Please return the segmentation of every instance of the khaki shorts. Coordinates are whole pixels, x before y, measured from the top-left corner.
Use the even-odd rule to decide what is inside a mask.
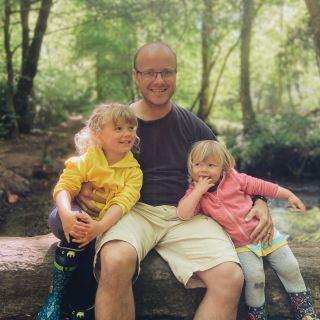
[[[215,221],[208,217],[200,214],[187,221],[182,221],[176,217],[176,207],[167,205],[159,206],[154,207],[143,203],[138,202],[122,219],[107,232],[97,238],[96,243],[95,271],[96,277],[99,277],[99,264],[96,263],[99,252],[103,245],[108,242],[114,240],[120,240],[130,243],[136,250],[139,264],[151,249],[155,248],[162,258],[167,261],[176,278],[187,287],[197,287],[205,285],[193,274],[198,271],[205,271],[222,263],[229,262],[239,263],[239,261],[232,242],[229,237]]]

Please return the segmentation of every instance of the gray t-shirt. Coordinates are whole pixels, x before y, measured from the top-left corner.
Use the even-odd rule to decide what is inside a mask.
[[[189,111],[173,104],[172,109],[166,116],[158,120],[152,121],[146,121],[139,119],[138,131],[137,133],[140,138],[140,154],[136,156],[141,166],[143,173],[143,183],[140,201],[150,205],[177,205],[179,201],[184,194],[188,186],[187,173],[187,158],[191,145],[195,142],[201,140],[216,140],[216,137],[206,124]]]

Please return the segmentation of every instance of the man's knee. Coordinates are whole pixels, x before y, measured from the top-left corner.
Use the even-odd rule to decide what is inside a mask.
[[[228,263],[224,266],[222,265],[221,277],[225,278],[227,283],[227,285],[232,286],[241,290],[244,282],[244,275],[241,268],[238,264],[234,263]]]
[[[233,262],[226,262],[228,263],[223,263],[215,267],[201,273],[199,273],[199,277],[204,281],[208,288],[232,288],[237,289],[241,291],[243,285],[244,279],[243,273],[239,265]]]
[[[104,245],[100,251],[99,257],[100,261],[101,270],[100,279],[111,281],[118,281],[118,279],[123,279],[121,281],[130,280],[134,274],[136,269],[137,259],[137,254],[135,248],[128,243],[121,241],[111,241]]]

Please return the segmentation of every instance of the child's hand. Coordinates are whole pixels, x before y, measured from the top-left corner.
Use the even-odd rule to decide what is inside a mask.
[[[75,237],[72,241],[76,243],[80,243],[79,248],[81,248],[85,246],[98,236],[104,230],[101,230],[99,222],[91,219],[88,217],[80,213],[75,215],[75,216],[78,220],[74,225],[72,232],[72,236],[75,233],[82,236]]]
[[[75,212],[71,211],[70,211],[63,213],[62,225],[65,237],[66,238],[69,243],[70,241],[70,236],[73,229],[75,222],[76,224]]]
[[[203,193],[207,192],[209,188],[210,188],[215,185],[209,177],[200,177],[199,180],[194,182],[195,188],[197,190],[203,194]]]
[[[306,211],[306,210],[305,206],[301,200],[296,196],[295,195],[291,195],[290,197],[289,195],[288,201],[291,207],[292,207],[292,211],[297,211],[295,210],[300,209],[304,214]]]

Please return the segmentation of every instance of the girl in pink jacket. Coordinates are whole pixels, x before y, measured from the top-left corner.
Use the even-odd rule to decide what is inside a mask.
[[[230,236],[235,245],[245,278],[245,300],[248,307],[248,319],[267,319],[264,290],[265,282],[265,276],[263,268],[263,259],[265,258],[276,272],[288,293],[296,319],[301,319],[305,320],[318,319],[314,310],[310,292],[306,287],[300,272],[298,263],[287,243],[286,238],[275,229],[273,234],[268,234],[268,244],[256,243],[251,243],[250,236],[259,220],[252,220],[248,222],[245,219],[253,204],[251,196],[256,195],[261,195],[272,198],[287,199],[294,211],[298,209],[305,213],[305,207],[301,200],[289,190],[272,183],[243,174],[239,173],[234,169],[235,161],[233,157],[222,143],[211,140],[204,140],[194,144],[188,158],[188,169],[191,182],[185,196],[181,199],[177,208],[177,216],[184,220],[190,219],[195,215],[201,213],[211,217],[221,225]]]

